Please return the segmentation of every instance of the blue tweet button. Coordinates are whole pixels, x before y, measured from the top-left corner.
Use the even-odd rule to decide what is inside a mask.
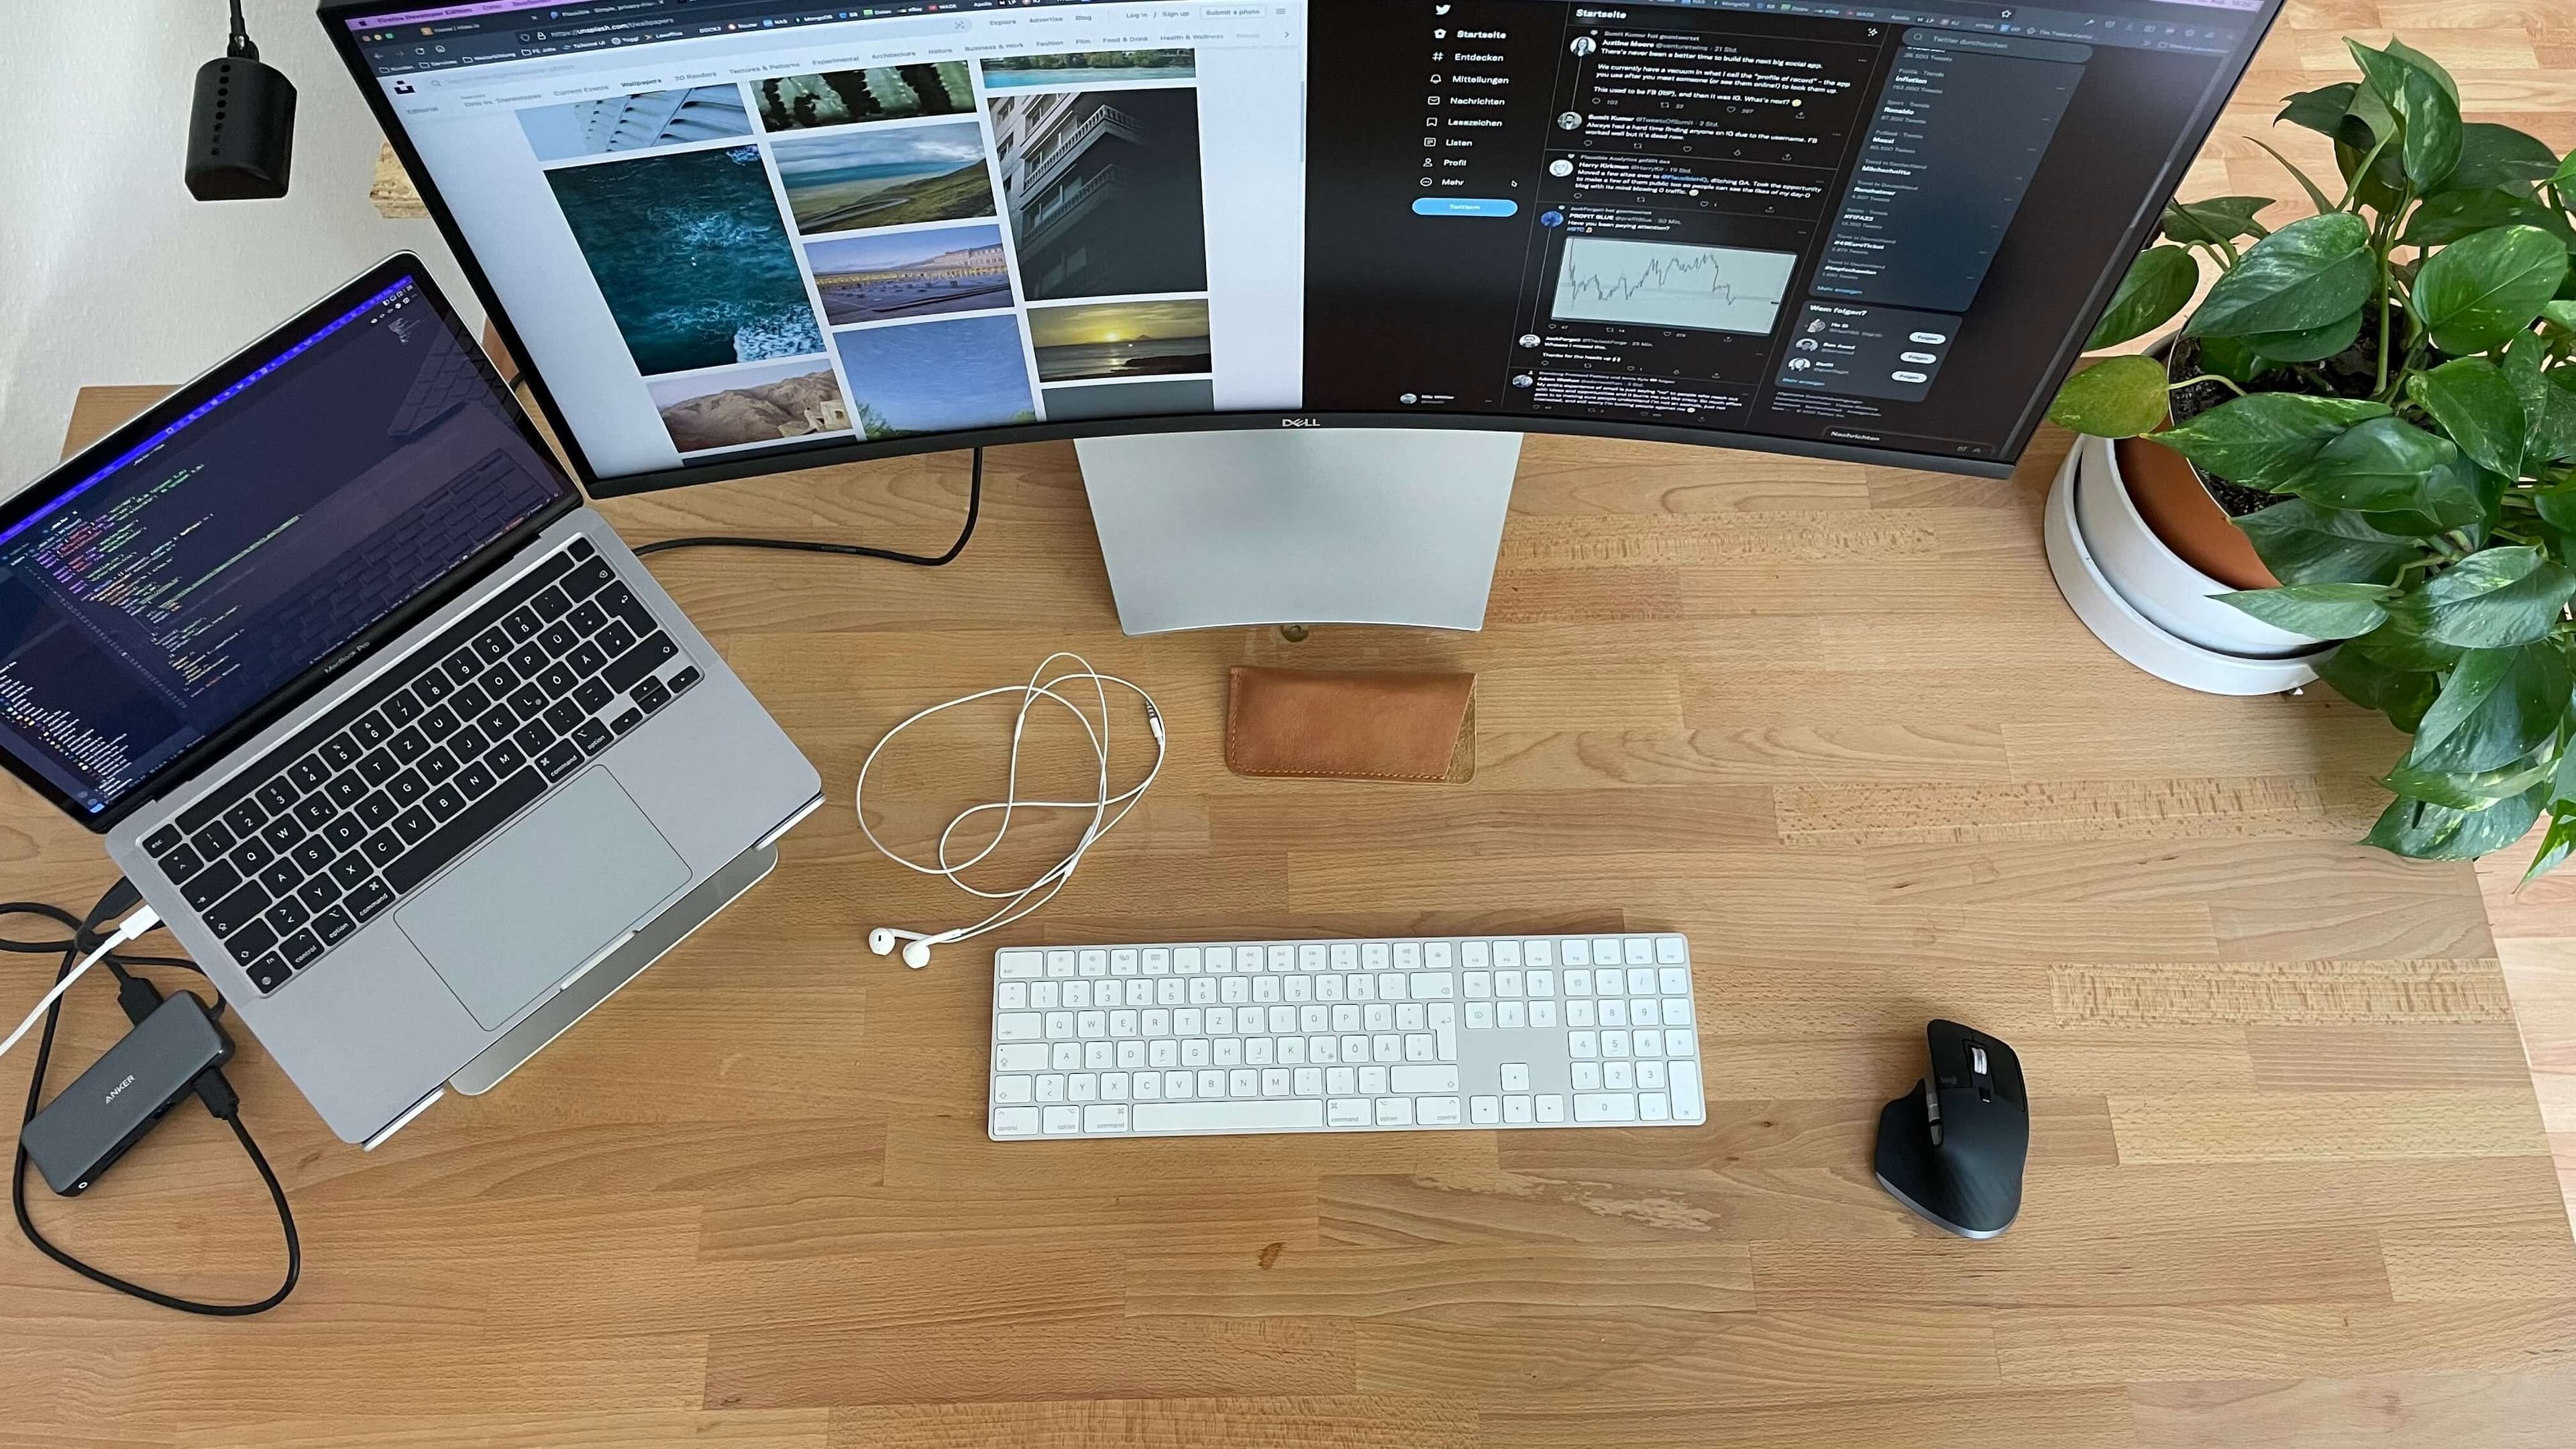
[[[1425,197],[1416,200],[1411,207],[1415,214],[1425,216],[1463,216],[1504,218],[1515,215],[1519,208],[1514,200],[1499,198],[1441,198]]]

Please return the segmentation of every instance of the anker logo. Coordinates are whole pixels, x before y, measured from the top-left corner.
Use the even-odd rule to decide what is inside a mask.
[[[112,1104],[119,1095],[127,1088],[134,1084],[136,1077],[130,1074],[108,1092],[103,1100],[103,1104]]]
[[[1280,424],[1283,428],[1318,428],[1322,426],[1320,419],[1311,417],[1287,417],[1281,419]]]

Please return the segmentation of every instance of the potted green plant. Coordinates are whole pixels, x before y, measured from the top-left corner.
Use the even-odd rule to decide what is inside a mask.
[[[2235,610],[2291,634],[2342,642],[2313,667],[2346,698],[2382,712],[2413,740],[2382,782],[2397,796],[2366,839],[2405,857],[2469,859],[2520,838],[2545,810],[2552,818],[2530,877],[2576,852],[2576,624],[2568,620],[2576,577],[2576,280],[2571,280],[2576,163],[2512,127],[2462,123],[2456,84],[2432,58],[2393,40],[2384,50],[2348,42],[2361,79],[2295,95],[2277,118],[2330,136],[2342,181],[2330,191],[2277,154],[2315,213],[2274,226],[2267,197],[2228,197],[2169,206],[2156,244],[2129,271],[2089,345],[2102,348],[2155,331],[2188,306],[2206,265],[2218,275],[2163,355],[2110,358],[2071,377],[2051,408],[2055,421],[2100,439],[2151,435],[2237,501],[2235,521],[2279,586],[2218,593]]]

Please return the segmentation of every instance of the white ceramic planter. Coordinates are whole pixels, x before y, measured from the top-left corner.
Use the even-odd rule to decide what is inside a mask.
[[[2093,633],[2122,658],[2161,679],[2203,692],[2236,696],[2283,692],[2314,680],[2313,658],[2333,645],[2277,629],[2209,596],[2229,589],[2181,560],[2154,535],[2131,501],[2107,439],[2081,436],[2055,478],[2046,503],[2044,536],[2052,573],[2068,604]]]

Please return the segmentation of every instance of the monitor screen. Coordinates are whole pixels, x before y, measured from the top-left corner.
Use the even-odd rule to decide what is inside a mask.
[[[570,483],[528,438],[523,418],[477,350],[416,276],[391,264],[93,447],[0,507],[0,746],[15,773],[75,813],[103,824],[119,804],[205,743],[272,708],[476,554],[572,492]]]
[[[1362,423],[1614,432],[2001,472],[2017,457],[2088,328],[2251,55],[2279,0],[1909,0],[1656,0],[943,0],[843,8],[776,0],[493,1],[433,6],[326,6],[326,17],[589,478],[608,492],[932,446],[1151,428]]]

